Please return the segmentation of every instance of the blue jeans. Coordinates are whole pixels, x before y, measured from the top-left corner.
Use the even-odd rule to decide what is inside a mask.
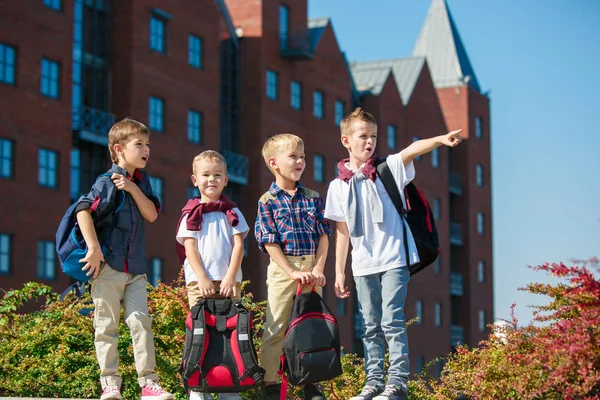
[[[390,364],[387,383],[399,386],[406,387],[410,371],[408,353],[408,340],[405,321],[404,307],[407,294],[407,285],[410,278],[410,273],[406,267],[399,267],[387,271],[366,276],[358,276],[354,277],[357,292],[359,309],[364,321],[364,326],[361,338],[364,344],[365,364],[368,385],[379,387],[385,385],[385,373],[384,368],[385,346],[387,341],[390,355]]]

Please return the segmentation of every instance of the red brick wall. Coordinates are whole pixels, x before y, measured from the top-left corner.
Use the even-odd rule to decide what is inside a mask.
[[[26,281],[37,280],[37,240],[54,241],[56,228],[69,203],[69,174],[71,139],[71,88],[73,15],[71,0],[64,0],[64,11],[57,11],[44,6],[41,1],[28,0],[16,2],[4,2],[0,16],[0,42],[16,48],[17,67],[14,87],[0,82],[0,137],[14,140],[14,179],[0,179],[0,232],[13,235],[12,245],[12,275],[0,275],[0,288],[19,287]],[[59,153],[58,189],[43,188],[38,185],[38,152],[42,147]],[[43,96],[40,91],[41,61],[44,56],[60,63],[60,95],[57,100]],[[46,282],[58,290],[67,287],[68,278],[59,272],[58,262],[55,282]]]

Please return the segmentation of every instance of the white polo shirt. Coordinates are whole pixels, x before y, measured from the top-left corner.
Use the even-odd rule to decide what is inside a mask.
[[[364,237],[350,237],[352,248],[351,255],[353,276],[364,276],[382,272],[407,265],[405,258],[405,250],[403,240],[403,226],[407,231],[407,236],[409,244],[409,255],[412,264],[419,261],[414,239],[406,222],[400,217],[385,188],[380,178],[376,177],[375,183],[378,195],[382,201],[384,218],[383,223],[374,223],[370,206],[367,202],[367,196],[363,189],[365,181],[357,181],[360,206],[363,211],[364,223]],[[329,184],[326,203],[325,218],[340,222],[347,222],[349,184],[337,178]],[[415,177],[415,170],[412,161],[406,168],[402,161],[402,152],[387,157],[387,163],[397,184],[404,203],[404,187]]]
[[[187,214],[182,219],[175,239],[182,245],[185,238],[193,238],[197,240],[197,248],[203,265],[205,270],[212,281],[222,280],[226,275],[231,257],[233,248],[232,237],[236,234],[242,233],[245,238],[249,230],[249,228],[242,214],[238,208],[233,209],[238,214],[239,221],[236,227],[233,227],[227,218],[226,214],[220,211],[203,214],[202,229],[199,231],[191,231],[187,229]],[[184,269],[186,285],[199,280],[193,271],[187,257],[184,263]],[[236,277],[236,282],[241,282],[242,278],[241,267]]]

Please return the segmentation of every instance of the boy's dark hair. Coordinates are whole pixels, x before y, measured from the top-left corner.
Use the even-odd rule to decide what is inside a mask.
[[[124,118],[124,119],[115,123],[108,132],[108,146],[112,161],[116,163],[118,162],[118,156],[114,149],[114,144],[119,144],[123,145],[133,134],[139,134],[150,135],[150,131],[148,127],[142,123],[130,118]]]

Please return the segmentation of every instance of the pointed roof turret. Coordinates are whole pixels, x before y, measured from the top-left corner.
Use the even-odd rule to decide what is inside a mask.
[[[467,84],[479,92],[481,91],[477,78],[448,7],[446,0],[432,0],[426,19],[413,51],[413,56],[426,56],[435,87],[449,87]]]

